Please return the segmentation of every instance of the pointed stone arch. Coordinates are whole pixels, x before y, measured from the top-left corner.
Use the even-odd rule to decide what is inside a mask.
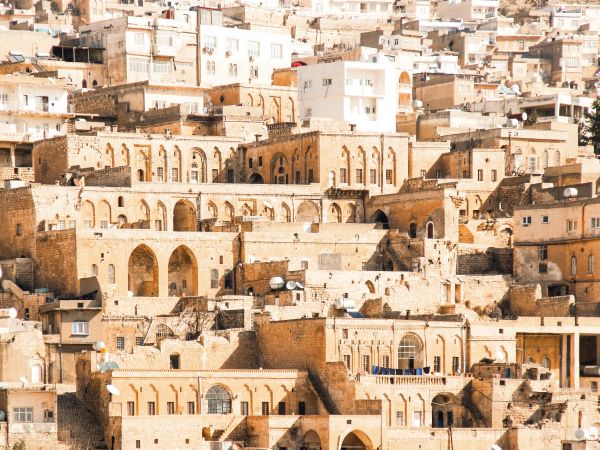
[[[85,200],[82,204],[80,208],[80,215],[82,223],[82,228],[95,228],[96,224],[96,215],[94,203],[89,200]]]
[[[198,295],[198,266],[196,258],[190,248],[184,245],[180,245],[171,253],[168,264],[168,276],[169,296],[194,296]]]
[[[97,220],[101,227],[107,228],[112,222],[112,209],[108,201],[103,199],[99,202],[97,214]]]
[[[281,206],[281,221],[284,222],[291,222],[291,210],[289,206],[288,206],[284,201]]]
[[[330,204],[329,211],[329,222],[332,223],[342,223],[342,211],[340,207],[336,202]]]
[[[183,231],[188,232],[197,230],[197,218],[195,206],[188,200],[184,199],[180,199],[175,205],[173,211],[173,231]]]
[[[153,250],[145,244],[140,244],[131,252],[128,262],[128,289],[132,292],[134,296],[151,297],[157,297],[159,292],[159,277],[158,260]]]

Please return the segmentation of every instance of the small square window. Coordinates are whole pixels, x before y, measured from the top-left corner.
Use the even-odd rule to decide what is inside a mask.
[[[124,350],[125,346],[125,341],[124,337],[117,337],[116,340],[116,346],[117,350]]]
[[[548,224],[549,222],[549,216],[545,215],[543,216],[542,217],[541,223],[544,224]]]

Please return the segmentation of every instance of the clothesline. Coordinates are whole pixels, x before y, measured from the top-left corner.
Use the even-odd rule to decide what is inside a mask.
[[[372,368],[372,374],[375,375],[419,375],[430,374],[431,371],[429,366],[421,368],[405,369],[397,369],[382,367],[374,365]]]

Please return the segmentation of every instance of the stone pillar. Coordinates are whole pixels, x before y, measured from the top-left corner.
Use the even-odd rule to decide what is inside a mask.
[[[579,354],[579,349],[580,345],[579,340],[580,336],[579,333],[575,333],[572,335],[571,350],[571,362],[570,371],[571,377],[570,382],[570,386],[575,389],[579,389],[580,380],[579,369],[580,365]]]
[[[158,258],[158,297],[168,297],[168,291],[169,293],[168,284],[168,267],[169,258]]]
[[[12,168],[15,168],[16,166],[16,162],[15,147],[13,144],[10,149],[10,163]]]
[[[567,359],[567,335],[561,335],[561,348],[560,355],[561,353],[560,370],[560,387],[568,387],[567,370],[567,365],[569,362]]]

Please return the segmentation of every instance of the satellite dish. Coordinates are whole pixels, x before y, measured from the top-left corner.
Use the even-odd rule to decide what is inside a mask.
[[[128,295],[129,298],[132,298],[134,296],[132,291],[128,291],[127,295]]]
[[[295,289],[297,285],[295,281],[288,281],[286,284],[286,288],[289,290],[293,290]]]
[[[28,384],[28,381],[26,377],[20,377],[19,380],[20,380],[22,384]]]
[[[574,197],[575,197],[578,195],[578,191],[576,188],[572,187],[566,187],[563,192],[563,196],[567,198]]]
[[[17,317],[18,313],[16,309],[14,308],[9,308],[8,312],[9,316],[11,319],[15,319]]]
[[[100,340],[94,344],[94,349],[97,350],[101,350],[105,348],[106,346],[104,342]]]
[[[2,278],[2,274],[3,274],[1,265],[0,268],[0,278]]]
[[[511,86],[511,90],[517,94],[518,96],[520,93],[520,88],[518,84],[514,84]]]
[[[269,284],[271,289],[274,290],[282,289],[285,286],[285,282],[283,278],[278,276],[277,276],[270,278]]]
[[[119,389],[115,386],[111,384],[108,384],[106,387],[109,392],[110,393],[115,396],[119,396],[120,394],[120,393]]]
[[[527,121],[528,117],[528,116],[527,112],[523,112],[521,116],[522,117],[522,121]]]
[[[499,446],[495,444],[492,444],[491,446],[491,450],[501,450],[503,449]]]
[[[296,282],[296,289],[298,289],[303,290],[304,288],[304,287],[303,283],[299,282]]]
[[[585,430],[581,429],[577,429],[575,432],[575,438],[578,440],[582,440],[586,438],[586,434]]]

